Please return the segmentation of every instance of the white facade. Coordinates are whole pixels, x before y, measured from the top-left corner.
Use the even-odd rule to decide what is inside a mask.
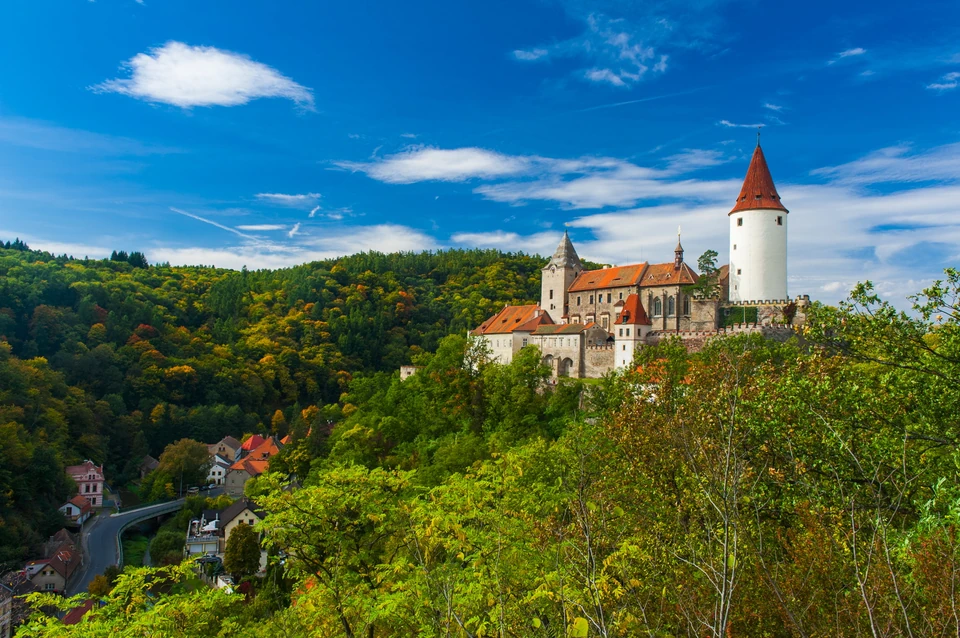
[[[215,455],[207,477],[208,484],[223,485],[225,481],[227,473],[229,470],[230,463],[225,459],[219,455]]]
[[[787,231],[788,215],[786,211],[777,209],[749,209],[732,212],[729,216],[730,234],[729,301],[734,302],[755,302],[788,300],[787,291]]]
[[[615,351],[615,365],[616,369],[622,369],[626,368],[632,364],[636,350],[645,344],[645,339],[647,334],[650,330],[650,326],[626,324],[626,325],[614,325]]]
[[[507,364],[511,363],[514,355],[523,347],[530,343],[530,332],[516,331],[512,333],[505,333],[481,335],[477,338],[484,340],[490,352],[489,360],[501,364]]]

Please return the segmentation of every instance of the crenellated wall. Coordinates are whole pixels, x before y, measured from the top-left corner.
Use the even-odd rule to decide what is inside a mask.
[[[613,370],[615,365],[615,350],[613,344],[598,346],[586,346],[584,352],[584,376],[587,378],[598,378]]]

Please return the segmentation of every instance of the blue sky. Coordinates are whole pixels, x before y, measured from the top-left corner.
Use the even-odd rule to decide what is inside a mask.
[[[480,246],[550,254],[567,227],[582,256],[611,264],[670,261],[679,224],[690,263],[708,247],[727,257],[727,219],[762,124],[764,151],[790,217],[790,292],[834,302],[858,280],[873,279],[882,293],[899,303],[960,257],[960,3],[845,2],[625,1],[352,2],[348,3],[152,0],[18,0],[0,7],[0,239],[25,238],[33,247],[99,258],[114,249],[143,250],[152,261],[275,268],[363,250],[413,250]]]

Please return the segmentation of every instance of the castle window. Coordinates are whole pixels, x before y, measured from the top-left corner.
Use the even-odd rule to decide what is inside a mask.
[[[778,226],[782,226],[783,224],[783,218],[782,216],[778,216],[777,219],[777,224]]]
[[[553,300],[553,291],[551,288],[549,291],[549,299]]]
[[[578,306],[581,305],[581,297],[579,296],[577,296],[577,304]]]
[[[736,250],[737,249],[737,245],[735,243],[733,246],[733,250]]]
[[[688,297],[684,297],[683,304],[683,313],[686,317],[690,315],[690,298]]]
[[[573,319],[573,323],[575,324],[579,324],[580,322],[580,317],[578,316],[574,316]]]
[[[667,312],[668,316],[675,316],[675,300],[672,296],[667,299]]]
[[[612,301],[612,294],[610,293],[608,293],[607,298],[607,303],[611,303]]]
[[[628,327],[626,330],[626,336],[629,337],[630,335],[630,330]]]
[[[738,268],[737,271],[737,275],[741,275],[741,269]]]
[[[592,304],[594,303],[594,297],[595,296],[591,295],[589,297],[589,303]]]
[[[551,310],[555,309],[555,305],[554,304],[550,304],[550,308]]]
[[[626,347],[625,343],[622,347],[623,351],[627,350],[626,349]]]
[[[523,340],[522,338],[522,347],[526,347],[528,345],[528,341],[525,337]]]
[[[623,292],[620,292],[619,295],[619,300],[622,300],[623,298]]]
[[[619,336],[624,336],[623,328],[620,328],[619,331]]]
[[[654,316],[662,316],[662,302],[660,298],[654,299],[653,308],[653,312]]]
[[[742,226],[743,224],[743,219],[741,218],[737,218],[737,226]]]

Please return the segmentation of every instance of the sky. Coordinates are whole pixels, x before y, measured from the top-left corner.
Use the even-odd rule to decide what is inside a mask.
[[[581,257],[610,264],[671,261],[679,226],[688,264],[709,248],[728,258],[728,219],[761,127],[764,152],[789,216],[789,293],[835,303],[857,282],[870,279],[884,297],[899,305],[960,259],[960,8],[956,0],[907,3],[888,0],[794,3],[722,0],[596,0],[269,2],[246,0],[11,0],[0,7],[0,240],[25,239],[32,247],[76,256],[105,257],[113,250],[142,250],[150,261],[270,269],[367,250],[388,252],[480,247],[550,255],[567,229]]]

